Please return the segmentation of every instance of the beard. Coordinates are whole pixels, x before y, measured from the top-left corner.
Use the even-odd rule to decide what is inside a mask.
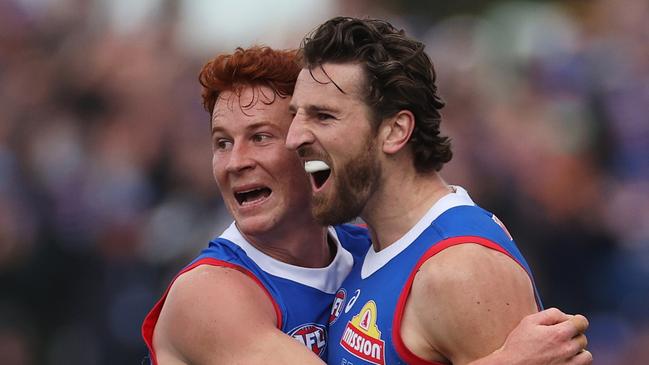
[[[336,169],[336,179],[334,183],[333,190],[329,195],[314,195],[312,203],[312,212],[317,222],[323,225],[333,225],[346,223],[360,216],[369,198],[377,189],[382,173],[379,161],[375,157],[376,146],[372,144],[372,139],[368,138],[364,147],[359,154],[350,158],[343,164]]]

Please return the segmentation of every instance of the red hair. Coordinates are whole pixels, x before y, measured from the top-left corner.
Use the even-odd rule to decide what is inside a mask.
[[[221,91],[232,91],[239,92],[244,86],[265,86],[273,90],[275,97],[285,98],[293,94],[296,80],[301,69],[298,63],[296,50],[276,50],[263,46],[254,46],[246,49],[238,47],[233,54],[223,54],[218,56],[204,65],[199,75],[199,82],[203,87],[202,96],[204,108],[211,114]]]

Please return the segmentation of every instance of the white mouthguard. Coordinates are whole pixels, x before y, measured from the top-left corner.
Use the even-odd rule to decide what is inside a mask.
[[[322,171],[329,170],[330,168],[325,162],[317,160],[312,160],[314,161],[306,161],[304,165],[304,168],[307,173],[313,173],[318,171]]]

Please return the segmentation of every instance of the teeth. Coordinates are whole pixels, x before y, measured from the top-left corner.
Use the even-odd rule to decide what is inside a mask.
[[[308,173],[314,173],[314,172],[330,170],[330,168],[325,162],[317,160],[312,160],[314,161],[309,161],[305,162],[304,167],[305,171]]]

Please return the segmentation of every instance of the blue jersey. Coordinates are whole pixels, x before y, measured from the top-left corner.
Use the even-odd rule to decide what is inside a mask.
[[[326,362],[326,350],[328,339],[327,324],[330,316],[331,306],[336,292],[343,280],[350,271],[354,261],[360,258],[370,245],[365,229],[349,225],[342,225],[329,229],[329,236],[335,241],[337,248],[336,256],[327,268],[305,268],[287,264],[271,257],[258,250],[248,242],[233,223],[221,236],[211,241],[208,247],[201,254],[179,273],[176,277],[201,265],[211,265],[232,268],[244,273],[257,283],[267,295],[275,308],[278,328],[303,343]],[[169,290],[167,291],[146,317],[142,326],[142,334],[149,349],[152,364],[157,364],[153,344],[153,332]]]
[[[370,247],[363,259],[355,262],[351,272],[338,292],[333,306],[329,332],[330,336],[328,363],[333,365],[394,364],[431,364],[410,352],[403,343],[400,334],[402,316],[415,274],[425,261],[439,252],[454,245],[465,243],[476,243],[505,254],[520,264],[531,277],[530,269],[506,229],[494,215],[480,208],[474,204],[464,189],[456,187],[456,192],[448,195],[439,200],[413,228],[397,241],[379,252]],[[539,309],[541,304],[536,294]]]

